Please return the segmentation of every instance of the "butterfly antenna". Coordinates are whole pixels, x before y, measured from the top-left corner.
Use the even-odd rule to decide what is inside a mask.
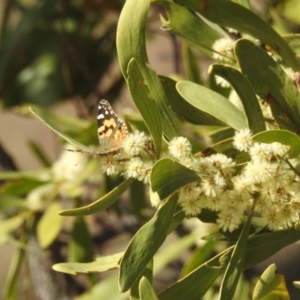
[[[82,159],[77,163],[74,165],[77,166],[81,163],[86,159],[88,159],[88,158],[90,154],[87,155],[87,156]]]
[[[80,153],[87,154],[87,156],[85,157],[77,163],[74,165],[77,166],[86,159],[92,154],[95,152],[93,151],[94,152],[89,152],[79,149],[68,149],[64,148],[63,150],[67,150],[65,151]]]
[[[69,149],[63,148],[63,150],[71,152],[77,152],[84,153],[88,153],[84,151],[79,149]]]

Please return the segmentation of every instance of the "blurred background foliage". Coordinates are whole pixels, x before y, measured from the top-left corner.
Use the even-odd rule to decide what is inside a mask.
[[[3,0],[0,23],[0,95],[3,106],[8,108],[25,103],[31,103],[46,106],[75,97],[85,98],[93,93],[100,98],[105,97],[113,99],[117,96],[123,83],[123,79],[117,65],[115,42],[117,22],[124,0],[99,1],[95,0],[85,0],[61,1],[15,0],[7,1]],[[275,0],[261,1],[251,1],[255,11],[275,28],[281,34],[299,31],[300,24],[298,15],[300,10],[300,3],[296,0]],[[113,69],[114,74],[104,92],[101,88],[101,83],[108,71]],[[176,67],[178,72],[183,71],[181,67]],[[157,12],[164,12],[156,7]],[[174,59],[174,65],[179,64]],[[243,3],[248,1],[234,1]]]
[[[36,105],[44,108],[65,101],[71,102],[79,118],[84,119],[93,114],[95,105],[101,97],[113,100],[118,98],[124,86],[124,81],[118,63],[115,44],[117,23],[124,1],[120,0],[2,0],[0,5],[0,100],[3,108],[10,110],[20,105]],[[44,224],[40,224],[40,241],[49,227],[55,223],[58,227],[54,228],[54,241],[48,240],[47,249],[50,254],[47,258],[38,256],[29,252],[28,259],[33,270],[39,269],[42,274],[49,274],[53,263],[66,260],[73,261],[88,261],[94,258],[94,254],[105,250],[101,245],[105,242],[114,238],[122,232],[131,236],[147,218],[138,213],[147,206],[144,196],[145,192],[143,185],[135,182],[130,189],[131,202],[114,205],[110,210],[117,213],[111,218],[102,213],[86,219],[78,218],[72,223],[67,221],[63,231],[57,236],[62,226],[60,217],[53,219],[53,215],[62,209],[55,204],[45,207],[44,211],[28,213],[28,207],[24,203],[27,196],[31,191],[39,187],[50,188],[48,172],[45,180],[44,174],[41,170],[36,177],[22,173],[11,175],[12,179],[3,179],[0,191],[1,219],[10,221],[2,232],[1,243],[9,242],[15,245],[18,250],[9,272],[6,288],[17,289],[20,267],[25,255],[25,248],[39,248],[35,240],[28,241],[42,216]],[[258,14],[280,33],[300,33],[300,2],[296,0],[276,0],[260,1],[251,1],[253,9]],[[35,277],[31,274],[32,280],[41,285],[33,284],[41,299],[47,295],[55,295],[60,300],[66,295],[78,295],[87,290],[97,282],[92,275],[84,279],[52,272],[50,277]],[[179,76],[189,79],[198,78],[203,84],[210,85],[209,78],[205,77],[208,58],[192,51],[189,56],[177,37],[169,36],[173,42],[173,66]],[[56,121],[68,134],[85,144],[97,143],[95,120],[87,121],[62,118]],[[68,188],[74,195],[76,206],[91,202],[106,190],[111,190],[117,183],[118,179],[101,178],[103,184],[99,189],[99,182],[87,182],[89,193],[80,198],[81,190],[76,188],[92,173],[87,172],[78,179],[76,184]],[[10,155],[0,143],[0,170],[6,171],[18,169]],[[153,6],[148,26],[156,26],[152,32],[159,32],[158,23],[160,13],[165,14],[161,7]],[[183,263],[179,259],[171,267],[172,275],[158,283],[160,290],[172,281]],[[33,142],[32,148],[46,168],[53,164]],[[191,73],[187,68],[187,59],[195,59],[199,66],[200,74]],[[120,218],[121,214],[136,218],[134,222],[128,222]],[[177,231],[179,236],[186,234],[186,228],[179,227]],[[143,126],[142,122],[132,118],[131,123],[137,126]],[[62,290],[62,294],[48,292],[53,288]],[[112,290],[118,290],[112,283],[104,282]],[[89,162],[89,168],[98,170],[94,162]],[[99,285],[97,293],[104,293],[103,289]],[[91,295],[77,299],[93,299]],[[213,251],[213,246],[210,242],[208,251]],[[249,1],[237,0],[236,2],[244,4]],[[9,124],[0,130],[9,130]],[[5,145],[5,141],[1,135],[0,140]],[[69,243],[69,251],[64,250]],[[6,290],[13,295],[18,293]],[[186,126],[185,131],[193,128]],[[157,48],[164,47],[158,43]],[[92,231],[92,239],[88,236]],[[50,256],[51,262],[46,261]]]
[[[72,97],[80,97],[84,98],[93,93],[97,94],[100,98],[104,96],[116,97],[122,85],[123,80],[118,69],[114,67],[115,73],[105,94],[98,85],[107,72],[116,65],[116,57],[115,40],[117,20],[124,1],[117,0],[107,1],[96,1],[91,0],[85,1],[13,1],[3,1],[2,9],[0,44],[1,48],[0,55],[0,94],[3,104],[6,108],[25,103],[32,103],[43,106],[47,106]]]

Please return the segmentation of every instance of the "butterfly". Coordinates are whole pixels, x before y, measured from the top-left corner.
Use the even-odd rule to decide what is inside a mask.
[[[97,116],[98,126],[98,135],[100,147],[99,151],[88,152],[83,150],[64,149],[71,152],[78,152],[90,154],[94,154],[96,157],[100,157],[117,154],[120,150],[124,141],[128,134],[128,130],[127,126],[124,121],[120,120],[116,114],[113,110],[109,102],[103,99],[98,103],[98,112]]]
[[[103,99],[98,103],[98,112],[97,116],[98,126],[98,135],[100,147],[99,153],[95,155],[100,156],[117,153],[121,149],[123,141],[124,141],[128,134],[128,130],[127,126],[124,121],[120,120],[116,114],[113,110],[109,102]]]

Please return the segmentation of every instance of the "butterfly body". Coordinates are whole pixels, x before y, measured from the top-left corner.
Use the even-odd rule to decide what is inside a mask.
[[[128,129],[126,125],[123,121],[119,119],[115,112],[113,110],[109,102],[103,99],[98,103],[98,112],[97,116],[98,124],[98,134],[100,147],[100,151],[96,154],[99,156],[116,153],[121,149],[123,141],[127,137],[128,133]]]

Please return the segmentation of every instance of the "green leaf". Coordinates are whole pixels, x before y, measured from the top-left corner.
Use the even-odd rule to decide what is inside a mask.
[[[271,264],[264,272],[261,276],[259,280],[258,280],[254,289],[253,296],[252,300],[270,300],[275,299],[286,300],[290,300],[289,294],[285,283],[284,276],[277,273],[277,268],[275,264]]]
[[[183,278],[158,295],[160,300],[179,299],[198,299],[202,297],[211,286],[214,281],[225,271],[228,262],[232,254],[234,246],[232,246],[205,263]],[[263,261],[271,256],[284,247],[297,241],[300,239],[300,232],[296,230],[291,230],[287,231],[280,231],[251,236],[248,241],[244,262],[244,269],[247,269]],[[201,280],[199,283],[199,277]]]
[[[176,86],[178,91],[183,98],[193,106],[197,109],[199,109],[207,113],[228,125],[237,130],[248,128],[247,121],[245,115],[232,104],[225,98],[221,95],[203,86],[187,81],[179,81]]]
[[[149,200],[147,196],[145,184],[142,182],[138,180],[134,181],[130,187],[130,194],[129,198],[130,200],[130,204],[135,215],[142,223],[149,220],[149,216],[146,212],[148,208],[149,204]]]
[[[300,52],[300,34],[295,34],[296,33],[292,34],[288,34],[282,37],[285,39],[285,40],[295,53],[296,57],[298,60],[299,62]]]
[[[161,16],[162,28],[167,31],[179,36],[190,46],[198,50],[208,56],[213,58],[212,46],[216,40],[220,38],[216,31],[207,25],[204,21],[193,14],[187,9],[175,3],[167,1],[153,1],[163,6],[167,11],[168,20],[167,20]]]
[[[266,130],[264,118],[258,101],[256,97],[255,93],[249,81],[245,77],[245,76],[236,69],[228,66],[214,64],[211,68],[215,74],[223,78],[230,83],[238,95],[242,102],[248,121],[248,125],[252,132],[257,133]]]
[[[51,161],[47,154],[45,152],[39,144],[32,140],[30,140],[27,142],[28,146],[32,152],[41,164],[45,167],[51,167]]]
[[[148,282],[151,282],[152,284],[153,276],[153,259],[151,259],[139,277],[138,277],[133,285],[130,290],[130,300],[139,300],[141,299],[140,288],[140,282],[142,278],[146,278]]]
[[[237,164],[243,163],[246,161],[250,160],[250,157],[248,153],[239,151],[235,148],[233,146],[233,142],[232,138],[228,138],[230,139],[221,140],[221,141],[213,145],[204,151],[207,156],[217,153],[221,153],[226,155],[227,156],[232,158],[236,163]]]
[[[252,215],[250,215],[247,220],[243,228],[243,230],[234,248],[228,265],[226,269],[225,274],[221,286],[219,297],[220,300],[231,300],[233,297],[238,284],[239,279],[243,270],[244,265],[244,260],[248,238],[249,233],[251,224]]]
[[[0,236],[9,234],[10,232],[14,231],[21,226],[22,223],[27,219],[27,215],[25,214],[19,214],[15,216],[13,216],[11,217],[0,221]]]
[[[169,233],[173,232],[177,227],[184,219],[185,218],[185,214],[183,210],[182,209],[181,207],[180,210],[176,212],[173,216],[172,222],[169,229]]]
[[[59,211],[61,210],[61,206],[59,202],[54,202],[49,205],[47,209],[42,216],[37,225],[37,238],[40,246],[44,249],[51,245],[51,244],[56,238],[60,232],[62,228],[62,218],[63,217],[59,216]]]
[[[5,211],[5,210],[19,208],[23,208],[27,207],[27,205],[25,201],[25,199],[17,197],[17,196],[10,195],[6,196],[7,195],[1,195],[0,206],[0,211],[6,212]]]
[[[197,11],[207,19],[221,26],[235,29],[242,33],[246,33],[258,39],[272,48],[279,54],[290,67],[296,70],[299,68],[293,52],[281,36],[261,18],[249,10],[241,6],[230,1],[222,0],[203,0],[199,2],[199,0],[176,0],[177,3]],[[252,54],[251,56],[251,60],[247,60],[252,62]],[[261,66],[259,66],[262,70]]]
[[[68,246],[68,260],[71,262],[88,262],[93,260],[94,256],[93,245],[91,237],[85,222],[83,218],[78,216],[75,220],[71,234],[71,237]]]
[[[140,299],[143,300],[158,300],[158,299],[154,290],[152,286],[146,277],[142,277],[142,278],[139,284]]]
[[[154,99],[150,97],[150,91],[144,80],[143,75],[141,74],[139,66],[136,60],[134,58],[129,62],[128,69],[128,76],[127,81],[131,96],[134,102],[141,114],[153,139],[158,155],[160,152],[162,140],[162,128],[161,121],[158,108],[156,103]]]
[[[216,279],[225,271],[226,266],[225,259],[229,260],[230,251],[226,250],[221,254],[206,262],[183,278],[178,281],[167,289],[158,294],[159,300],[180,299],[200,299],[206,292],[211,286]],[[221,262],[220,258],[223,256],[221,255],[225,256]]]
[[[36,180],[43,182],[46,182],[50,180],[51,179],[51,175],[49,170],[47,169],[41,169],[43,170],[25,171],[10,171],[0,172],[0,180],[23,179],[21,178]]]
[[[288,245],[300,240],[300,232],[296,230],[292,229],[287,231],[279,231],[267,233],[260,234],[255,236],[251,236],[249,239],[246,252],[245,263],[245,270],[253,266],[270,257],[278,251],[284,247],[288,246]]]
[[[16,299],[18,294],[18,286],[20,278],[21,268],[26,258],[26,247],[28,243],[29,236],[32,231],[34,219],[33,215],[30,214],[25,223],[23,224],[20,236],[18,238],[19,245],[22,247],[17,248],[10,263],[9,269],[6,275],[5,283],[4,287],[1,292],[4,299]],[[25,218],[21,215],[17,217],[20,217]],[[3,232],[2,225],[0,227]],[[4,226],[6,225],[4,222]]]
[[[120,265],[119,287],[121,292],[127,291],[133,285],[135,281],[141,274],[146,266],[164,241],[168,233],[176,205],[177,205],[178,195],[176,194],[168,199],[157,211],[151,220],[144,225],[134,236],[130,242],[125,252]]]
[[[199,238],[200,233],[199,231],[195,231],[191,233],[174,241],[162,249],[160,249],[156,255],[154,257],[154,274],[157,274],[165,267],[175,259],[177,258],[183,253],[195,244]]]
[[[234,0],[232,1],[238,4],[243,6],[248,9],[251,9],[251,4],[250,6],[249,0]]]
[[[164,135],[170,140],[175,137],[180,135],[180,131],[177,122],[173,113],[169,107],[167,99],[157,73],[147,66],[148,62],[145,40],[145,31],[147,16],[150,4],[150,0],[141,0],[137,1],[133,0],[127,0],[122,10],[119,20],[117,31],[117,50],[121,69],[124,77],[127,78],[127,69],[132,57],[136,60],[138,64],[146,85],[147,85],[150,92],[149,98],[154,99],[156,102],[159,109],[162,126]],[[134,10],[134,17],[131,15]]]
[[[228,139],[228,140],[232,138],[234,134],[234,129],[231,129],[233,128],[227,126],[225,127],[221,127],[213,126],[215,127],[210,126],[210,127],[207,126],[206,128],[205,126],[203,132],[210,136],[212,140],[212,143],[218,143],[220,142]]]
[[[76,300],[98,300],[102,299],[117,300],[128,300],[129,298],[129,294],[128,292],[121,294],[119,293],[117,280],[118,278],[117,274],[116,274],[109,277],[101,279],[99,282],[94,285],[86,292],[80,295],[76,296]]]
[[[288,152],[289,156],[289,158],[293,158],[297,157],[300,153],[300,141],[299,137],[295,134],[291,132],[284,130],[268,130],[270,131],[265,131],[257,134],[252,137],[253,141],[262,143],[266,143],[269,144],[274,142],[278,142],[284,145],[290,146],[290,148]]]
[[[215,243],[213,242],[208,241],[203,245],[197,247],[192,254],[191,258],[186,262],[182,269],[180,274],[180,278],[182,278],[202,264],[207,260],[210,255],[211,257],[214,250]]]
[[[200,214],[197,215],[197,218],[199,218],[201,222],[208,223],[216,223],[217,219],[218,219],[218,215],[216,211],[213,211],[209,209],[205,208],[203,208],[200,213]]]
[[[91,262],[87,263],[79,263],[75,262],[65,263],[59,263],[52,266],[52,268],[56,271],[74,275],[81,273],[104,272],[105,272],[109,270],[117,269],[119,264],[119,262],[124,253],[125,252],[120,252],[122,253],[119,253],[103,257],[97,258],[96,261]]]
[[[167,158],[163,158],[156,162],[152,169],[150,177],[151,185],[153,191],[159,193],[160,199],[164,199],[173,193],[173,192],[187,184],[200,179],[196,172],[190,169],[171,159]]]
[[[299,133],[300,123],[300,95],[297,88],[293,82],[292,79],[287,76],[278,63],[277,63],[264,51],[259,47],[247,40],[239,40],[236,45],[235,51],[239,61],[239,63],[243,73],[251,83],[256,93],[262,98],[267,100],[270,104],[273,111],[273,114],[277,122],[283,127],[286,123],[286,119],[290,119],[291,124],[289,129],[294,132]],[[249,60],[249,55],[251,56],[251,60]]]
[[[187,79],[190,81],[200,84],[202,83],[200,76],[200,71],[197,58],[194,54],[190,47],[189,47],[187,43],[183,42],[182,45],[182,58],[185,71]]]
[[[63,216],[83,216],[92,214],[100,211],[105,209],[109,207],[115,202],[119,199],[119,198],[127,189],[132,183],[134,180],[133,178],[129,178],[116,187],[111,191],[107,194],[98,200],[86,206],[85,206],[78,208],[61,211],[59,214]]]
[[[53,131],[63,138],[64,139],[71,144],[88,153],[92,153],[93,151],[88,147],[78,142],[66,134],[64,133],[55,125],[48,119],[46,115],[43,114],[42,110],[37,109],[39,108],[35,108],[29,107],[30,111],[47,126]]]
[[[24,177],[22,178],[17,179],[19,180],[14,180],[5,182],[0,188],[1,193],[7,195],[17,195],[22,196],[20,195],[25,195],[30,192],[36,188],[45,184],[43,181],[37,180],[33,178],[28,178]]]
[[[242,232],[243,228],[241,226],[232,232],[225,232],[221,230],[215,231],[215,230],[211,233],[202,237],[204,240],[209,241],[227,241],[233,243],[235,243],[239,238]],[[260,233],[260,234],[268,232],[271,232],[265,227],[267,226],[266,221],[265,221],[261,218],[257,217],[253,217],[251,221],[251,226],[249,231],[249,235],[252,235]],[[216,217],[214,223],[216,223],[217,215],[216,213]],[[246,221],[246,217],[242,218]]]
[[[300,289],[300,281],[293,281],[293,285],[298,289]]]
[[[174,111],[181,116],[190,123],[202,125],[207,125],[224,126],[225,124],[212,116],[196,108],[185,100],[178,92],[176,89],[176,81],[168,77],[160,76],[161,83],[168,98],[171,106]]]

